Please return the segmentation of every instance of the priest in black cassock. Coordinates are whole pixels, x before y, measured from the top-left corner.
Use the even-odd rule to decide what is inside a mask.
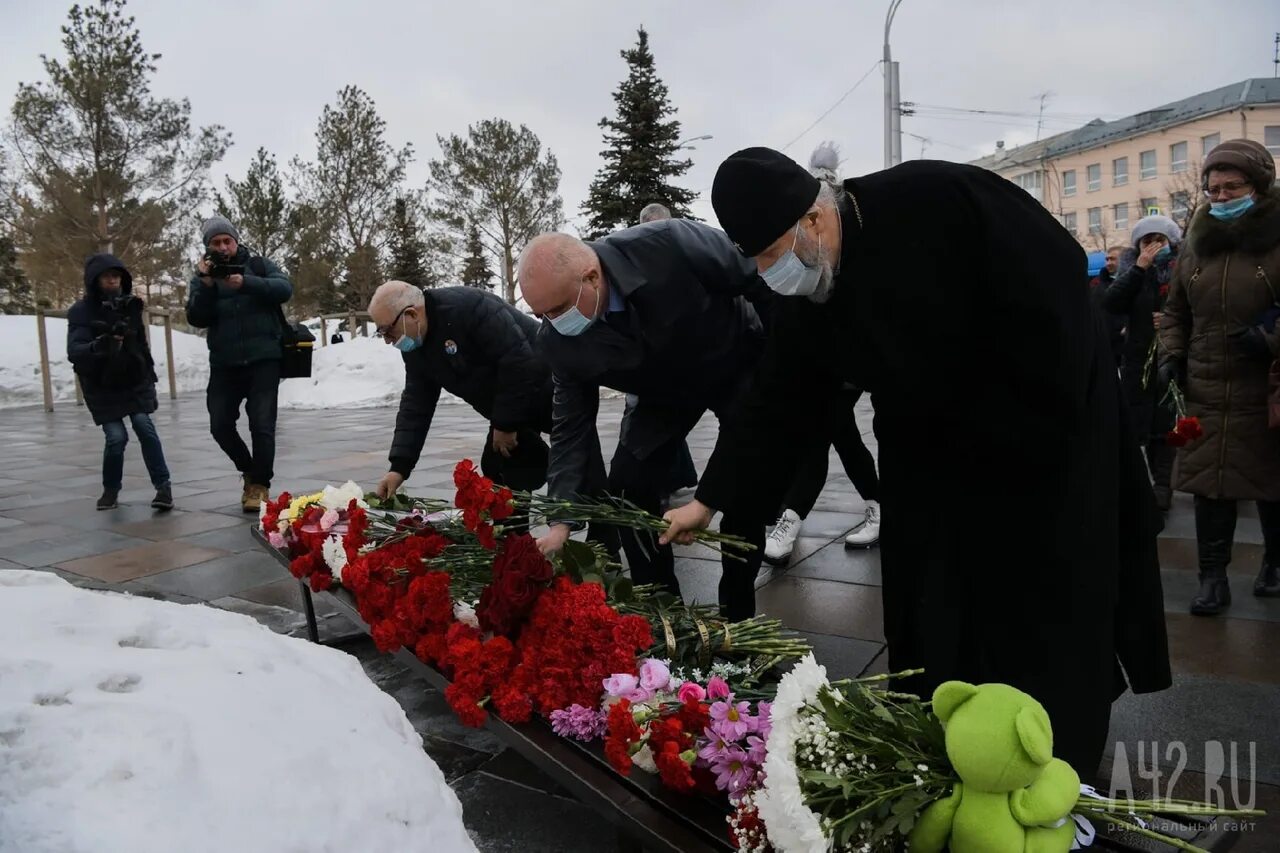
[[[798,452],[821,421],[816,410],[847,381],[874,394],[882,489],[881,555],[885,629],[891,671],[923,667],[926,673],[901,686],[926,696],[944,679],[1010,683],[1038,698],[1052,716],[1056,754],[1093,779],[1104,750],[1112,701],[1127,688],[1146,693],[1170,686],[1170,674],[1156,543],[1160,520],[1135,438],[1129,433],[1103,318],[1090,307],[1082,248],[1052,216],[1019,187],[984,169],[920,160],[838,184],[823,183],[777,150],[750,148],[733,154],[719,167],[711,195],[722,228],[780,298],[764,359],[742,416],[724,424],[693,503],[669,513],[667,540],[687,541],[691,530],[707,526],[716,511],[765,512],[776,505]]]

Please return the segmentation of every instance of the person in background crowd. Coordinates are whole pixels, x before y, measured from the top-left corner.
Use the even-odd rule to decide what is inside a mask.
[[[773,565],[787,565],[804,521],[812,510],[825,485],[828,471],[828,449],[834,446],[848,476],[866,505],[864,523],[845,537],[845,548],[869,548],[878,544],[880,531],[879,484],[874,458],[863,442],[854,415],[854,407],[863,392],[846,385],[836,396],[828,411],[830,442],[815,441],[804,450],[783,504],[784,508],[766,542],[764,559]]]
[[[1231,560],[1238,500],[1256,500],[1265,546],[1263,562],[1252,588],[1255,596],[1280,597],[1280,429],[1268,428],[1268,370],[1280,353],[1280,197],[1274,159],[1264,146],[1248,139],[1225,141],[1208,153],[1201,171],[1206,203],[1193,215],[1160,322],[1160,375],[1165,382],[1176,381],[1183,390],[1189,415],[1198,418],[1204,434],[1178,450],[1173,486],[1194,496],[1201,587],[1190,605],[1191,614],[1215,615],[1232,603],[1226,569]]]
[[[96,424],[102,426],[105,437],[103,460],[103,493],[97,503],[97,510],[116,509],[123,478],[124,453],[129,437],[123,420],[129,419],[141,447],[144,462],[156,493],[150,506],[163,512],[173,508],[171,482],[160,439],[150,415],[158,409],[154,363],[150,349],[143,301],[132,294],[132,277],[121,261],[110,254],[96,254],[86,261],[84,273],[85,295],[68,310],[67,355],[79,379],[86,404]]]
[[[227,219],[217,216],[203,222],[201,232],[206,252],[189,284],[186,310],[188,322],[194,327],[206,329],[211,368],[207,396],[211,435],[243,476],[242,508],[246,513],[257,512],[267,497],[273,473],[278,396],[284,320],[280,308],[292,297],[292,283],[272,261],[255,255],[239,243],[238,231]],[[242,439],[236,426],[241,404],[245,403],[253,452]]]
[[[1123,248],[1118,245],[1107,250],[1105,263],[1099,274],[1090,280],[1090,293],[1095,304],[1108,320],[1111,347],[1118,368],[1122,365],[1126,327],[1125,318],[1122,314],[1111,313],[1104,303],[1104,296],[1108,288],[1118,274]]]
[[[1139,693],[1168,688],[1171,681],[1156,541],[1160,521],[1139,450],[1129,428],[1103,317],[1091,305],[1080,275],[1086,261],[1080,246],[1040,204],[1013,183],[987,170],[954,163],[914,161],[832,186],[777,151],[759,146],[735,152],[719,168],[711,190],[715,214],[742,255],[751,260],[776,295],[768,342],[755,381],[737,417],[723,426],[692,503],[669,512],[664,542],[686,542],[720,510],[776,509],[790,472],[837,389],[846,381],[873,394],[883,515],[880,548],[889,671],[920,667],[925,673],[899,682],[904,691],[926,696],[941,681],[1004,682],[1037,696],[1053,721],[1054,752],[1088,778],[1097,773],[1107,737],[1111,703],[1129,684]],[[975,523],[998,520],[978,547],[970,547]],[[693,373],[687,366],[673,380],[677,385]],[[905,275],[887,275],[907,260]]]
[[[1151,350],[1174,270],[1183,232],[1172,219],[1158,214],[1140,219],[1131,231],[1131,246],[1121,262],[1119,275],[1108,285],[1102,288],[1104,310],[1127,327],[1121,370],[1121,383],[1129,408],[1135,434],[1144,447],[1158,507],[1163,511],[1170,510],[1172,495],[1170,484],[1175,450],[1164,438],[1175,422],[1172,407],[1166,403],[1167,386],[1156,375]]]
[[[662,487],[663,497],[673,495],[683,489],[696,486],[698,476],[687,441],[682,442],[668,479]],[[655,202],[647,205],[641,210],[639,217],[640,224],[671,219],[672,215],[669,209],[663,204]],[[625,400],[624,423],[635,406],[638,398],[633,394],[627,394]]]

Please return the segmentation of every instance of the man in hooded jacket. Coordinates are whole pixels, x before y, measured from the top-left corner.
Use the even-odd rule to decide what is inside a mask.
[[[753,391],[740,417],[724,425],[693,502],[668,514],[666,541],[686,541],[719,510],[776,506],[784,477],[819,420],[816,411],[845,380],[875,395],[881,483],[884,629],[891,671],[922,667],[904,688],[927,696],[940,681],[1006,682],[1026,691],[1044,703],[1053,723],[1055,752],[1087,778],[1097,773],[1107,734],[1111,702],[1128,686],[1142,693],[1170,686],[1170,676],[1156,544],[1160,516],[1123,408],[1105,321],[1090,305],[1082,249],[1049,213],[1015,185],[988,171],[950,163],[915,161],[835,185],[822,183],[785,155],[765,147],[738,151],[719,167],[711,197],[721,226],[781,299]],[[981,507],[991,534],[980,548],[972,547],[973,507]],[[906,258],[911,259],[902,276],[884,276]]]
[[[103,459],[103,493],[97,503],[97,510],[115,509],[122,486],[124,451],[129,439],[124,420],[128,418],[139,441],[145,463],[156,493],[151,506],[162,511],[173,507],[170,477],[159,436],[150,415],[158,408],[155,373],[141,299],[132,295],[132,277],[122,262],[111,254],[96,254],[87,260],[84,272],[85,295],[68,310],[67,356],[77,374],[86,404],[96,424],[102,426],[106,438]]]

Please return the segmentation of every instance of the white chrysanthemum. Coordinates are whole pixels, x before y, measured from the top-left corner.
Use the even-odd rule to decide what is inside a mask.
[[[322,545],[322,557],[336,580],[342,581],[342,572],[348,561],[346,552],[339,537],[326,537]]]
[[[815,701],[820,689],[828,684],[825,667],[818,665],[812,653],[799,661],[780,681],[771,712],[772,729],[766,741],[765,782],[756,800],[760,816],[768,828],[769,839],[778,853],[825,853],[829,845],[817,815],[805,804],[795,764],[796,743],[806,728],[798,714],[803,707]]]
[[[329,486],[325,486],[319,503],[323,508],[334,510],[345,510],[353,499],[359,508],[367,509],[368,505],[363,501],[364,491],[360,486],[352,481],[347,481],[342,487],[336,488]]]
[[[477,615],[473,607],[465,602],[455,602],[453,608],[453,615],[456,621],[460,622],[474,628],[479,628],[479,624]]]

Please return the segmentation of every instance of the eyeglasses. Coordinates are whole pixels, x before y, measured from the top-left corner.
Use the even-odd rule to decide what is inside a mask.
[[[375,334],[385,340],[389,337],[391,331],[411,305],[401,309],[391,323],[384,327],[379,327],[375,328]]]
[[[1203,188],[1205,196],[1210,198],[1224,193],[1233,194],[1251,185],[1245,181],[1230,181],[1217,186],[1207,187]]]

